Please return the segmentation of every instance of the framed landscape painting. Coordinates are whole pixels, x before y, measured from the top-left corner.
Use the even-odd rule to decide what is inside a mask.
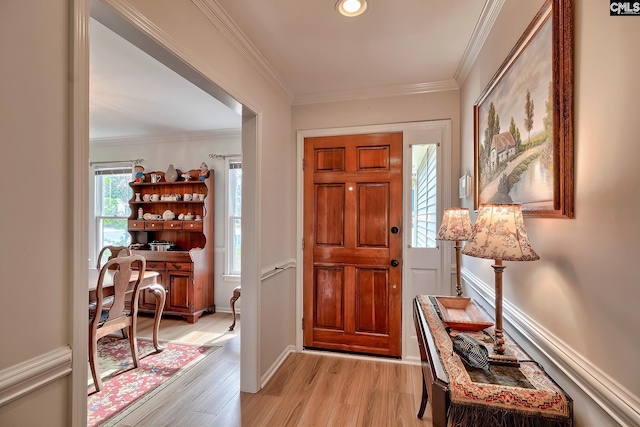
[[[547,0],[476,102],[474,108],[475,209],[486,203],[521,203],[524,216],[574,218],[573,159],[573,76],[572,55],[573,37],[571,0]]]

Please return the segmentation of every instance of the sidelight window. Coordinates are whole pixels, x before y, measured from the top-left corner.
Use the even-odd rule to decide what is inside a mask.
[[[437,200],[437,144],[417,144],[411,146],[412,156],[412,247],[417,248],[434,248],[438,245],[435,239],[437,231],[436,224],[437,220],[436,216]]]

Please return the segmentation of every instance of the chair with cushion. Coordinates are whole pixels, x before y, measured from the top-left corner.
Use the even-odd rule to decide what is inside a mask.
[[[127,330],[134,367],[139,367],[139,361],[136,337],[136,327],[138,307],[139,289],[146,267],[146,260],[140,255],[130,255],[125,251],[121,251],[118,256],[107,261],[100,270],[96,291],[96,301],[89,305],[89,362],[96,391],[101,391],[102,383],[97,365],[98,361],[97,350],[99,338],[119,330]],[[137,278],[133,284],[132,292],[128,290],[134,270],[131,265],[137,263]],[[113,289],[113,294],[105,298],[102,291],[106,287]]]

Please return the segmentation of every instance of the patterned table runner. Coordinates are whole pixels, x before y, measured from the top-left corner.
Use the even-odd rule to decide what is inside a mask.
[[[450,397],[451,403],[448,416],[448,426],[453,427],[471,426],[520,427],[572,427],[572,400],[536,363],[522,362],[519,369],[531,387],[506,386],[487,382],[473,382],[461,359],[453,350],[452,339],[427,295],[420,295],[418,299],[438,351],[442,363],[449,379]],[[505,348],[520,360],[527,360],[531,358],[505,333]],[[483,340],[491,353],[492,345]]]

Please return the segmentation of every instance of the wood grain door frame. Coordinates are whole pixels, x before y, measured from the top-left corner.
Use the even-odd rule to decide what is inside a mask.
[[[297,132],[297,159],[296,163],[297,175],[297,221],[296,244],[296,258],[298,264],[296,270],[296,299],[295,351],[303,351],[303,332],[302,328],[303,310],[303,274],[304,266],[302,244],[304,233],[304,175],[302,166],[304,155],[304,138],[311,137],[361,134],[375,133],[400,132],[412,130],[432,130],[441,133],[443,145],[442,150],[441,163],[445,166],[441,172],[442,186],[440,196],[440,204],[445,207],[452,206],[451,199],[458,203],[457,196],[453,200],[451,179],[444,179],[452,176],[451,152],[452,148],[452,132],[450,119],[429,121],[386,124],[363,126],[302,130]],[[402,358],[412,353],[411,348],[417,346],[417,340],[415,343],[415,333],[412,322],[407,320],[407,306],[410,318],[411,312],[411,299],[416,295],[407,295],[407,289],[403,286]],[[443,251],[442,262],[442,271],[449,277],[456,272],[451,270],[452,251]],[[403,206],[410,202],[406,194],[410,194],[410,190],[404,189]],[[413,361],[415,357],[411,356],[409,360]],[[419,357],[414,361],[419,364]]]

